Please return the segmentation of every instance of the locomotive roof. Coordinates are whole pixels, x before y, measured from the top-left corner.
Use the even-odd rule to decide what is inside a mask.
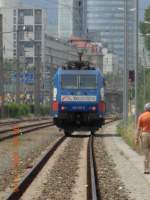
[[[87,61],[70,61],[66,63],[65,66],[61,67],[65,70],[95,70],[95,67],[91,67],[89,62]]]
[[[69,70],[65,69],[65,71],[63,68],[59,68],[58,70],[58,74],[78,74],[76,75],[81,74],[90,74],[88,75],[93,74],[93,75],[96,74],[94,75],[99,74],[103,77],[103,76],[99,68],[95,68],[94,70],[87,70],[83,69],[81,70],[75,69]]]

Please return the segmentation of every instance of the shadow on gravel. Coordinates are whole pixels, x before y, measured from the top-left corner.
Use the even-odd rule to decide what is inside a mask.
[[[86,138],[91,136],[89,135],[85,135],[87,134],[83,135],[85,134],[81,135],[71,135],[68,137],[75,138]]]
[[[112,134],[107,134],[109,133],[105,134],[94,134],[95,137],[103,137],[101,138],[108,137],[120,137],[120,135]]]

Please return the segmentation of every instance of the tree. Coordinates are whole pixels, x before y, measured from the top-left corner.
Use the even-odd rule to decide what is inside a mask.
[[[150,5],[145,11],[145,13],[144,22],[141,22],[140,24],[140,28],[141,32],[144,36],[145,45],[148,50],[150,50],[150,35],[146,35],[149,34],[150,34],[150,24],[149,25],[150,22]],[[145,23],[145,22],[149,22],[149,23]]]

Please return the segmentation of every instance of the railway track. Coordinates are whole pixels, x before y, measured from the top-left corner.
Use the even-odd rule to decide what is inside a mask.
[[[89,139],[88,146],[88,155],[87,170],[88,174],[87,175],[87,183],[89,187],[88,191],[87,192],[87,199],[90,200],[101,200],[100,196],[100,192],[98,191],[97,180],[97,172],[95,159],[93,145],[94,136],[92,134]]]
[[[5,199],[8,200],[19,200],[21,197],[30,186],[30,185],[34,180],[39,173],[46,164],[47,162],[52,156],[59,147],[67,138],[68,137],[62,136],[53,146],[53,147],[48,150],[42,158],[32,169],[27,175],[20,183],[16,189]],[[89,137],[88,148],[88,175],[87,173],[88,181],[87,179],[89,187],[90,186],[88,191],[87,198],[89,200],[100,200],[99,195],[99,194],[97,191],[96,169],[93,149],[93,137],[95,136],[91,136]]]
[[[26,190],[30,185],[42,169],[47,162],[55,152],[61,144],[65,141],[66,137],[64,136],[60,138],[53,146],[53,147],[48,150],[42,158],[32,169],[27,175],[20,183],[16,189],[15,187],[15,190],[5,199],[8,200],[19,200],[21,196],[25,193]]]
[[[27,175],[20,183],[16,189],[5,199],[8,200],[16,200],[20,199],[22,195],[26,192],[27,188],[29,188],[31,183],[32,183],[37,176],[46,164],[47,162],[52,156],[59,147],[66,139],[67,138],[66,136],[62,136],[53,146],[53,147],[48,150],[44,155],[40,161],[35,165]],[[99,188],[98,190],[97,175],[96,161],[95,160],[93,143],[94,137],[92,134],[91,136],[89,136],[88,146],[88,150],[87,152],[88,156],[87,165],[87,183],[88,187],[87,194],[87,200],[101,200]]]
[[[22,119],[24,120],[20,119],[17,120],[3,121],[4,122],[0,121],[0,127],[2,127],[8,125],[13,125],[27,122],[32,122],[40,120],[40,121],[43,120],[41,121],[46,120],[48,120],[50,118],[46,117],[48,118],[42,118],[38,119],[40,118],[26,119]]]
[[[96,161],[94,151],[94,144],[93,146],[94,139],[94,135],[91,135],[89,139],[88,146],[88,154],[87,158],[88,156],[87,165],[87,173],[88,171],[87,178],[87,183],[89,187],[89,190],[87,192],[87,199],[90,200],[101,200],[101,196],[100,191],[98,188],[97,172]],[[105,120],[105,124],[108,124],[113,122],[119,119],[117,118],[111,117],[107,117],[106,122]]]
[[[49,121],[45,122],[40,122],[37,124],[38,123],[28,125],[24,125],[20,126],[19,125],[9,128],[5,129],[0,131],[0,142],[4,141],[4,140],[12,138],[17,136],[20,135],[32,132],[33,131],[44,128],[51,126],[53,126],[53,122],[52,121]],[[17,130],[16,132],[14,131]]]

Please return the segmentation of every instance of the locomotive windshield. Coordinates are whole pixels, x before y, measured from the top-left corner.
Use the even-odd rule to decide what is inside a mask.
[[[87,74],[81,75],[75,75],[67,74],[63,74],[61,77],[61,87],[67,89],[96,89],[97,85],[97,82],[96,75],[85,75]]]
[[[96,89],[97,82],[96,77],[95,75],[80,75],[80,77],[79,81],[80,79],[79,84],[81,89]]]
[[[71,89],[77,89],[78,87],[78,79],[77,75],[72,75],[68,74],[70,75],[62,75],[61,78],[61,84],[62,88]]]

